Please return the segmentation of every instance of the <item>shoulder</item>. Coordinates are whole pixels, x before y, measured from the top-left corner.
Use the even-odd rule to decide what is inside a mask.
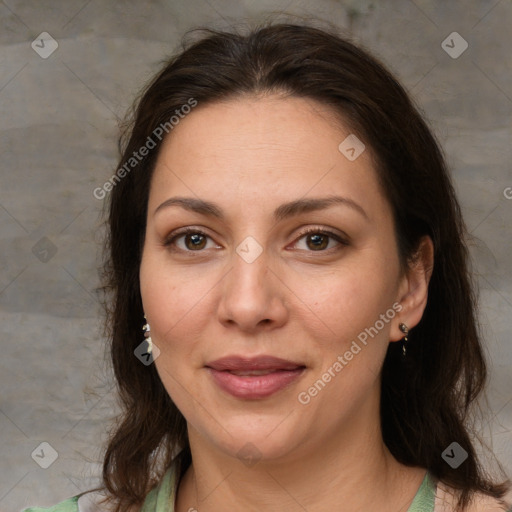
[[[26,508],[21,512],[79,512],[78,504],[78,500],[79,496],[76,496],[65,500],[55,505],[48,508],[34,507]]]
[[[115,505],[113,501],[107,501],[105,493],[98,491],[88,491],[81,495],[78,500],[78,512],[113,512],[115,508]],[[132,505],[126,512],[140,512],[141,508],[136,505]]]
[[[464,512],[512,512],[512,504],[510,492],[504,498],[506,505],[504,505],[497,499],[482,493],[475,493],[469,505],[465,508]],[[442,483],[438,483],[438,486],[435,501],[435,507],[434,512],[454,512],[457,501],[456,493],[449,487]]]
[[[94,490],[82,493],[59,503],[49,508],[34,507],[26,508],[20,512],[112,512],[115,507],[113,502],[107,500],[104,492],[100,490]],[[174,499],[177,489],[177,479],[178,467],[175,459],[172,464],[164,474],[159,484],[151,490],[144,501],[142,510],[156,510],[157,504],[170,501]],[[129,512],[140,512],[140,506],[134,505],[130,508]]]
[[[89,491],[68,499],[48,508],[32,507],[23,510],[20,512],[101,512],[110,512],[113,510],[113,506],[105,501],[105,494],[98,492],[93,492]],[[134,506],[131,511],[135,512],[137,510]]]
[[[476,494],[472,503],[468,507],[468,512],[512,512],[512,507],[510,501],[506,501],[507,505],[504,505],[498,500],[490,496],[481,494]]]

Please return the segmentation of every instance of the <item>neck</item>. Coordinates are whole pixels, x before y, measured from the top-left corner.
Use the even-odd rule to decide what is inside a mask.
[[[189,437],[193,462],[182,479],[178,493],[177,512],[195,509],[205,512],[224,510],[257,510],[262,512],[278,510],[302,511],[329,510],[339,510],[342,503],[344,512],[372,510],[378,502],[380,511],[406,511],[425,473],[421,468],[407,468],[396,461],[383,442],[378,415],[373,421],[368,421],[368,415],[361,414],[334,432],[322,433],[321,443],[305,441],[286,456],[278,459],[262,459],[249,466],[238,459],[220,451],[193,429],[189,428]]]

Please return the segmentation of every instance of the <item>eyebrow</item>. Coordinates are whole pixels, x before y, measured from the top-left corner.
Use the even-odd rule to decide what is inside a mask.
[[[287,218],[301,214],[325,209],[337,204],[346,206],[357,212],[368,220],[368,216],[363,208],[357,203],[350,198],[339,196],[329,196],[322,198],[314,198],[300,199],[285,203],[276,208],[273,215],[275,221],[281,221]],[[184,197],[172,197],[160,204],[155,210],[154,215],[158,212],[167,207],[174,206],[178,206],[190,211],[207,216],[214,217],[220,220],[224,220],[225,216],[221,207],[215,203],[196,198]]]

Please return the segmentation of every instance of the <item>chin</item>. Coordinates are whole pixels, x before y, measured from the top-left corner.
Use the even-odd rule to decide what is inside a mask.
[[[277,461],[284,458],[299,447],[303,440],[298,431],[298,426],[282,420],[287,416],[272,417],[263,420],[259,414],[257,419],[248,415],[241,415],[232,421],[220,421],[224,428],[217,427],[213,430],[202,431],[201,436],[208,439],[209,443],[213,444],[222,452],[228,456],[239,459],[248,466],[253,465],[259,461]]]

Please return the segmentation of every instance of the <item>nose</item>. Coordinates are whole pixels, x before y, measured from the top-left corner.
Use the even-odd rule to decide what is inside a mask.
[[[218,312],[219,321],[229,328],[235,327],[249,333],[254,333],[262,330],[268,331],[281,326],[285,323],[288,317],[288,313],[286,296],[289,290],[283,283],[282,279],[274,271],[269,268],[265,250],[253,262],[247,261],[237,253],[233,253],[233,263],[230,270],[222,281],[220,289],[221,296],[219,301]]]

